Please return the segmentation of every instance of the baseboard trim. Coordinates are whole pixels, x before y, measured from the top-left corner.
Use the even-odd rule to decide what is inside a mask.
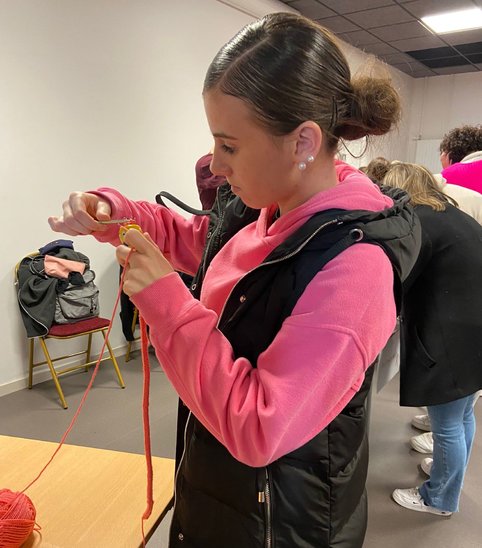
[[[28,387],[28,372],[24,377],[4,384],[0,385],[0,397],[22,390]],[[34,376],[34,384],[36,384],[53,379],[47,366],[43,366],[35,369]],[[127,344],[113,348],[114,355],[118,358],[120,357],[123,360],[127,350]],[[69,361],[65,361],[64,366],[70,366],[79,363],[77,359]],[[131,352],[139,348],[136,340],[132,345]],[[108,354],[104,351],[104,358]]]

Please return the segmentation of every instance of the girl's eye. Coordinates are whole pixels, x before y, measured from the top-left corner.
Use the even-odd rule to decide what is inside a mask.
[[[224,144],[220,146],[221,147],[223,151],[229,154],[233,154],[234,152],[234,148],[228,146]]]

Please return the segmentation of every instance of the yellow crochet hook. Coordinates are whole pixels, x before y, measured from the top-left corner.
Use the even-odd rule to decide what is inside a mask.
[[[130,222],[119,227],[119,238],[122,244],[127,245],[125,241],[125,236],[127,232],[129,229],[133,229],[137,230],[142,233],[142,231],[141,227],[137,224]]]

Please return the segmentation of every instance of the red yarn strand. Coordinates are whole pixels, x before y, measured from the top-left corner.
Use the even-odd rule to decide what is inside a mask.
[[[141,520],[143,540],[143,546],[145,546],[144,521],[150,517],[154,503],[153,498],[153,473],[149,413],[150,372],[150,367],[148,351],[149,341],[148,339],[147,326],[142,316],[139,316],[141,336],[141,344],[143,375],[143,414],[144,436],[144,443],[146,460],[147,474],[147,506]]]

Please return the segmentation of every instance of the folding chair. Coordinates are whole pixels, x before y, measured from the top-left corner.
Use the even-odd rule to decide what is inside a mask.
[[[106,340],[106,335],[110,322],[107,318],[93,317],[75,323],[59,324],[52,325],[47,334],[43,336],[34,337],[29,339],[29,369],[28,388],[31,389],[33,384],[33,368],[47,364],[51,374],[62,405],[64,409],[68,408],[59,380],[59,376],[81,369],[87,371],[93,365],[97,363],[98,359],[91,359],[92,336],[99,332]],[[47,346],[47,339],[66,340],[75,338],[85,336],[87,340],[87,346],[85,350],[80,351],[56,357],[52,357]],[[99,362],[111,360],[115,370],[121,388],[126,388],[116,359],[108,339],[105,344],[109,355],[103,358]],[[77,356],[84,356],[82,363],[71,366],[61,366],[56,369],[53,364]],[[36,339],[41,347],[46,360],[34,362],[34,350]],[[18,276],[19,262],[15,268],[15,281],[18,286]],[[31,253],[31,258],[39,253]]]

